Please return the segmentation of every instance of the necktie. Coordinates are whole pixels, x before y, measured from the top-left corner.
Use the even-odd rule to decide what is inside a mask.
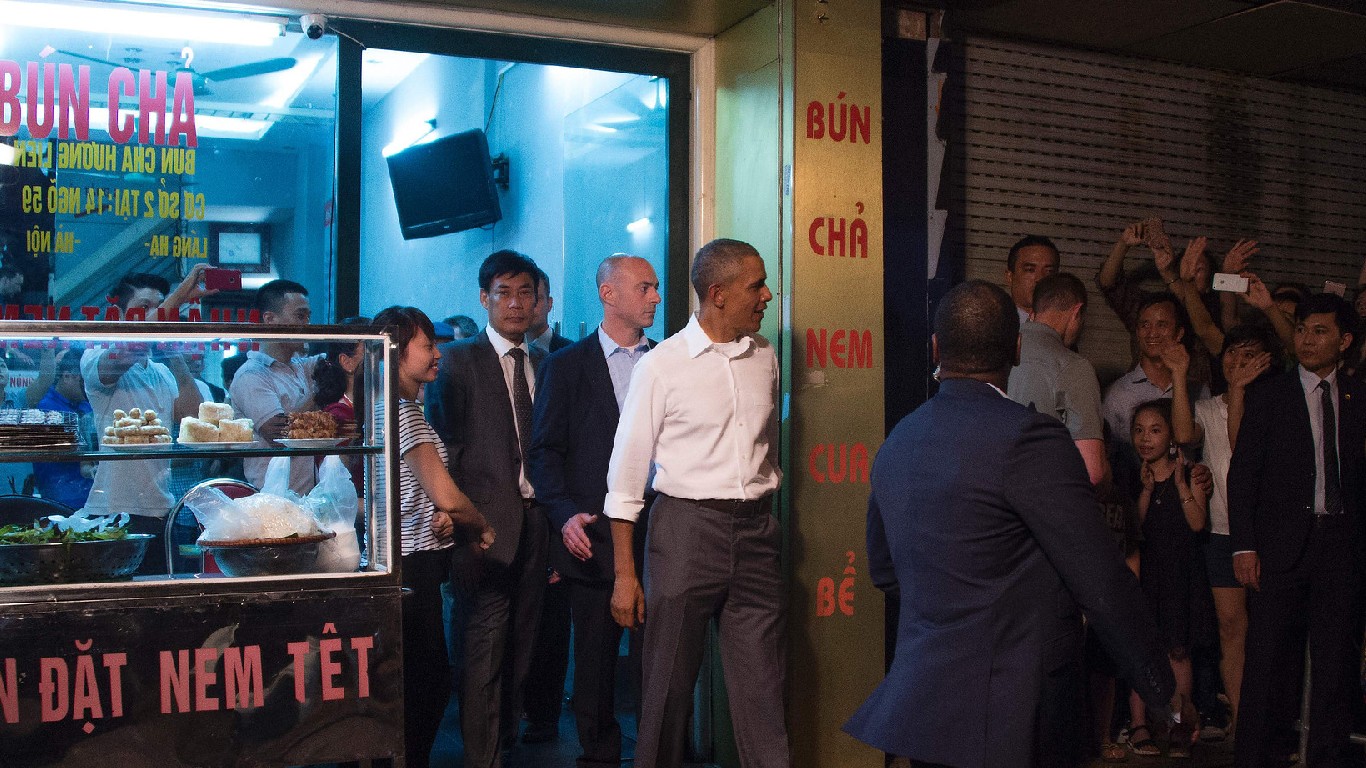
[[[521,456],[524,466],[527,462],[527,449],[530,439],[532,412],[532,399],[525,373],[526,353],[522,348],[513,348],[508,353],[514,359],[513,386],[513,402]]]
[[[1340,482],[1336,436],[1337,431],[1334,404],[1329,383],[1325,380],[1318,385],[1321,395],[1323,434],[1322,454],[1324,467],[1325,507],[1325,514],[1339,514],[1344,510]]]

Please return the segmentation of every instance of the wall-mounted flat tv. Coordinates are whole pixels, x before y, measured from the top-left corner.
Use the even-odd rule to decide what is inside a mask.
[[[405,240],[432,237],[466,230],[494,223],[502,219],[486,136],[482,130],[475,129],[409,147],[387,158],[402,235]]]

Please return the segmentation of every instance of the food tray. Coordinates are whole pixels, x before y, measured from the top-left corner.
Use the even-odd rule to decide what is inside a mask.
[[[320,542],[336,537],[334,531],[321,534],[288,538],[237,540],[229,541],[217,540],[199,540],[199,546],[212,554],[216,563],[225,575],[235,577],[301,574],[314,573]]]
[[[124,539],[33,544],[0,544],[0,584],[38,584],[71,583],[127,579],[137,570],[153,537],[149,534],[128,534]]]

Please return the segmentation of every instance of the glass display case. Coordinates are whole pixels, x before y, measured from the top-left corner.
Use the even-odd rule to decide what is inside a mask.
[[[0,765],[297,765],[402,755],[401,598],[394,507],[391,395],[392,345],[366,327],[136,322],[7,322],[0,325],[6,387],[0,432],[0,506]]]

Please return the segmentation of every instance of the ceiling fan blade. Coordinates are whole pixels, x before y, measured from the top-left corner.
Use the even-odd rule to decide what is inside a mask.
[[[70,51],[58,49],[45,50],[41,55],[45,58],[53,54],[57,54],[81,60],[97,63],[116,68],[129,66],[127,64],[119,63]]]
[[[297,64],[297,60],[293,58],[274,58],[251,63],[227,67],[200,73],[206,80],[219,81],[243,78],[273,73],[287,70],[292,68]]]

